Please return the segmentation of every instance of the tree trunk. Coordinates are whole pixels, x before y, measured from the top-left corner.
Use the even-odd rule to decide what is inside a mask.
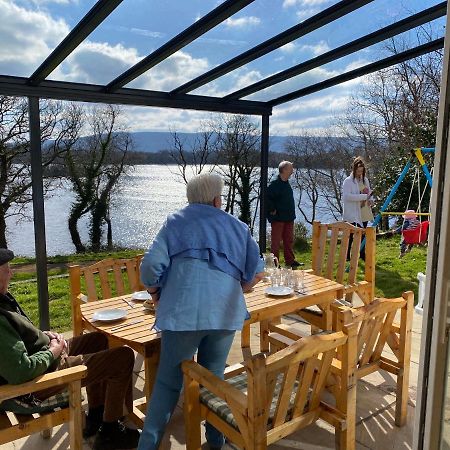
[[[105,210],[103,202],[99,200],[96,202],[94,207],[92,211],[91,226],[90,231],[91,249],[95,252],[99,252],[101,248],[101,243],[103,232],[102,227],[105,214]]]
[[[82,204],[78,203],[72,209],[70,213],[68,221],[68,225],[72,241],[76,249],[76,253],[82,253],[86,251],[85,247],[82,243],[79,232],[78,231],[77,224],[83,213],[84,208]]]
[[[106,218],[105,216],[105,221],[107,225],[107,246],[108,250],[112,250],[113,248],[112,229],[112,223],[110,218],[109,215]]]
[[[7,248],[6,231],[6,222],[3,211],[1,209],[0,212],[0,248]]]

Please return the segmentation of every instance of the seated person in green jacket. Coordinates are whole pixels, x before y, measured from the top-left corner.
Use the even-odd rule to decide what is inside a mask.
[[[67,340],[59,333],[40,330],[34,326],[12,295],[8,292],[9,284],[12,274],[9,263],[14,257],[13,251],[5,249],[0,250],[0,384],[19,384],[29,381],[42,374],[77,365],[84,364],[87,368],[87,376],[81,383],[86,387],[89,409],[83,434],[85,438],[95,436],[93,449],[98,450],[111,450],[136,448],[139,438],[139,432],[124,426],[120,420],[124,415],[124,406],[127,413],[132,411],[132,372],[134,364],[134,352],[128,347],[108,348],[107,338],[102,333],[90,333]],[[35,397],[41,400],[57,393],[61,387],[36,393]]]

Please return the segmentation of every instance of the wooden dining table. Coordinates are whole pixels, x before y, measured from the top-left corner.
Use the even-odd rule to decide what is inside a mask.
[[[103,300],[87,302],[81,305],[81,315],[88,329],[102,332],[107,335],[111,345],[127,345],[143,356],[145,377],[144,398],[135,400],[132,417],[138,425],[142,425],[145,418],[146,405],[151,393],[155,380],[160,351],[160,334],[152,327],[155,323],[155,311],[144,308],[143,302],[132,300],[132,294]],[[344,286],[331,280],[313,274],[305,271],[304,280],[305,293],[294,293],[284,296],[269,296],[264,291],[271,285],[267,282],[260,282],[249,292],[245,294],[246,305],[251,317],[245,321],[241,339],[244,356],[250,351],[250,324],[260,323],[260,351],[269,350],[268,337],[269,322],[278,320],[282,316],[310,306],[317,305],[326,312],[334,299],[342,297]],[[117,309],[124,309],[128,312],[126,318],[113,322],[105,322],[93,320],[94,313],[105,309]]]

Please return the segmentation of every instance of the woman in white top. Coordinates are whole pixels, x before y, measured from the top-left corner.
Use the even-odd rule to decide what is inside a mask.
[[[361,157],[356,157],[352,164],[352,173],[344,180],[342,189],[343,203],[343,220],[350,223],[355,226],[362,227],[366,227],[369,220],[373,220],[373,216],[370,209],[371,203],[371,191],[369,182],[366,176],[365,164]],[[350,254],[351,242],[350,240],[347,259],[350,260]],[[360,255],[362,259],[366,259],[364,249]]]

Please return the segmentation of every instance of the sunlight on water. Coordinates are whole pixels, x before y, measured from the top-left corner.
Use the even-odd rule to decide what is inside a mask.
[[[125,176],[113,197],[111,212],[113,228],[113,240],[116,245],[131,248],[147,248],[163,223],[167,215],[186,205],[185,187],[174,174],[176,168],[157,165],[136,166],[129,174]],[[67,222],[70,206],[73,200],[74,195],[67,186],[59,188],[45,202],[47,251],[50,256],[60,254],[74,253],[75,249],[72,243],[68,229]],[[18,255],[30,256],[34,255],[34,229],[32,221],[21,220],[17,225],[15,218],[10,218],[7,223],[9,232],[7,237],[9,247]],[[88,219],[81,219],[79,228],[83,243],[88,240]],[[32,216],[31,204],[27,213]]]
[[[172,213],[187,204],[185,193],[185,185],[176,174],[177,166],[147,165],[138,165],[123,178],[116,190],[111,207],[111,212],[114,244],[121,247],[144,249],[148,248],[168,214]],[[67,222],[69,212],[74,196],[67,184],[66,185],[57,189],[45,202],[47,252],[49,256],[68,254],[75,252],[68,229]],[[34,229],[32,220],[23,220],[16,224],[16,217],[11,217],[7,220],[8,230],[8,245],[17,255],[34,256]],[[88,242],[88,218],[83,218],[79,223],[79,230],[83,243]],[[32,218],[32,209],[30,204],[26,213]],[[297,220],[301,220],[300,215],[297,211]],[[258,226],[254,226],[257,234]]]

